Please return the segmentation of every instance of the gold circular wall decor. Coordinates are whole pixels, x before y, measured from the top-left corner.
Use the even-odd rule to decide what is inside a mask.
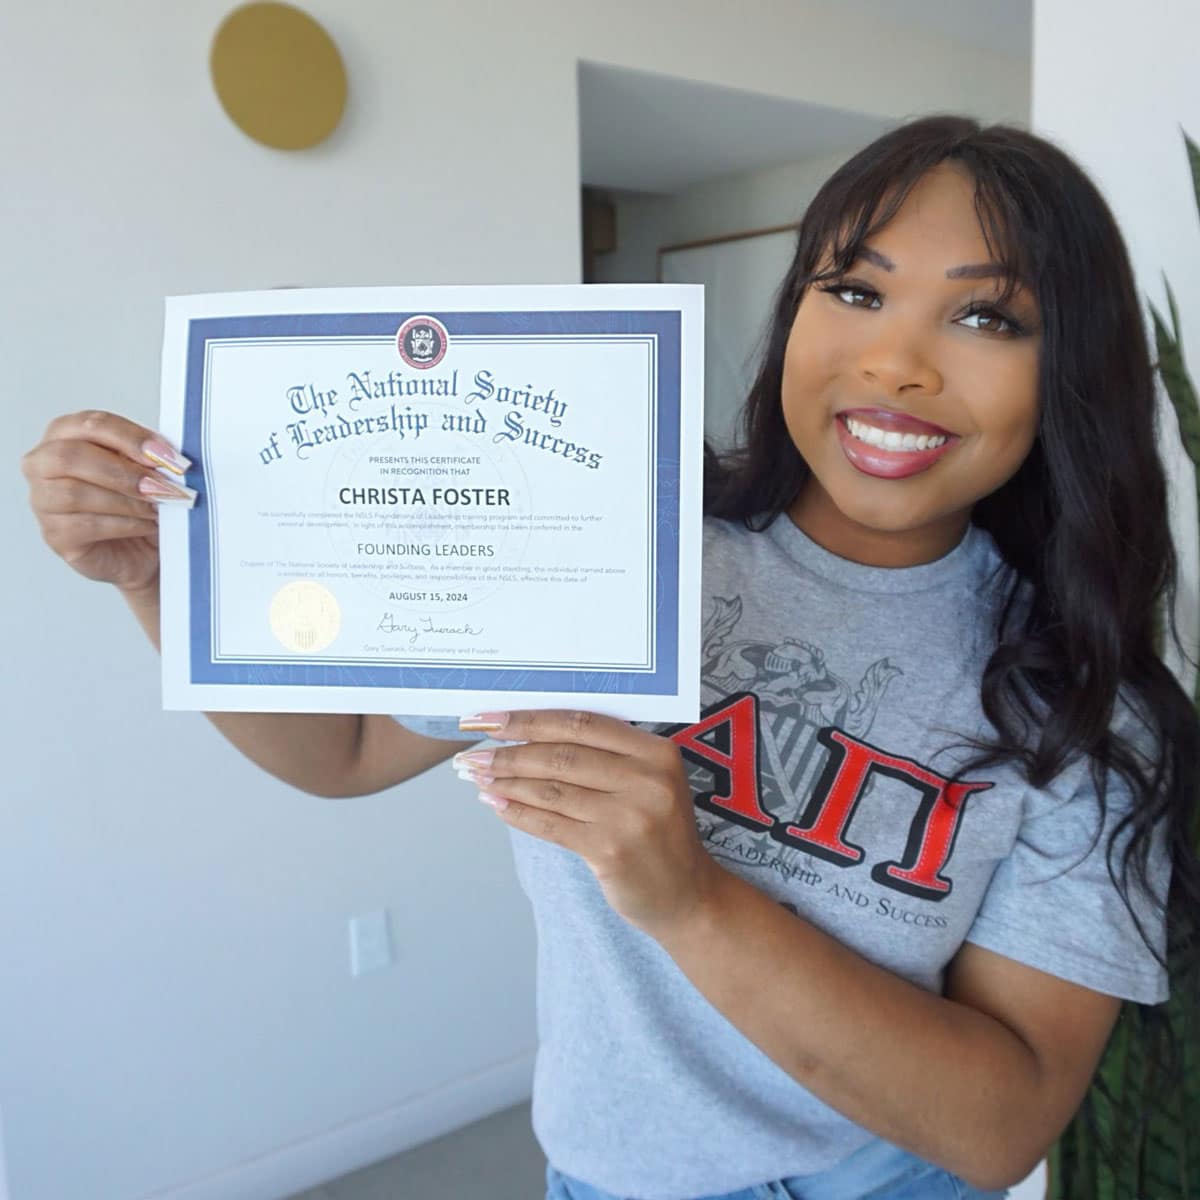
[[[210,67],[215,90],[226,113],[248,136],[266,145],[281,149],[303,149],[317,144],[331,134],[340,121],[345,104],[348,83],[338,48],[320,24],[292,5],[276,2],[253,2],[232,10],[216,32],[210,54]]]

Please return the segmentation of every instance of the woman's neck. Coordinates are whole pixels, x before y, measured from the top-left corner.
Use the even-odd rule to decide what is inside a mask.
[[[801,531],[824,549],[838,556],[864,565],[895,568],[921,565],[944,557],[962,540],[970,521],[970,511],[952,514],[940,521],[914,529],[893,531],[875,529],[855,522],[840,511],[814,477],[810,477],[786,513]]]

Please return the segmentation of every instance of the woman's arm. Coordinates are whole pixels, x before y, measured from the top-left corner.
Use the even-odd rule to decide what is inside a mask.
[[[972,944],[964,943],[947,970],[944,995],[933,994],[865,959],[715,862],[705,900],[674,926],[653,934],[692,982],[718,1010],[769,1057],[820,1099],[858,1124],[986,1190],[1013,1187],[1037,1165],[1079,1107],[1116,1020],[1121,1000],[1062,980]]]
[[[470,723],[508,746],[469,751],[460,757],[506,824],[576,852],[592,870],[613,910],[659,942],[707,1000],[765,1054],[812,1093],[865,1128],[987,1190],[1010,1186],[1029,1173],[1078,1107],[1118,1013],[1119,999],[1068,982],[968,942],[948,965],[943,996],[930,992],[865,958],[719,864],[700,841],[691,789],[678,747],[670,741],[603,715],[543,710],[481,715]]]
[[[214,712],[205,714],[222,735],[249,759],[280,780],[312,794],[333,799],[375,793],[409,779],[465,748],[462,741],[432,738],[407,730],[388,715]],[[151,587],[121,592],[154,646],[160,650],[160,603],[157,579]]]
[[[195,492],[183,485],[189,462],[157,432],[109,411],[91,410],[63,415],[50,422],[41,441],[21,459],[22,472],[30,483],[30,504],[48,546],[81,576],[118,587],[153,645],[160,649],[159,543],[158,506],[165,503],[194,503]],[[404,729],[389,717],[339,714],[208,713],[216,728],[252,761],[285,782],[316,795],[338,797],[378,791],[416,775],[463,747],[460,741],[429,738]],[[157,469],[160,465],[175,477],[170,480]]]

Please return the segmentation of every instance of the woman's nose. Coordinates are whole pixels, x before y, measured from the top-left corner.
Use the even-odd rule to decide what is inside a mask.
[[[888,394],[917,391],[923,394],[937,395],[942,390],[943,382],[941,374],[921,338],[910,327],[898,322],[885,329],[881,328],[859,354],[858,371],[863,378]]]

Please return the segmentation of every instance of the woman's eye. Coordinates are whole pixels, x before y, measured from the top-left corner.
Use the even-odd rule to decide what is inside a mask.
[[[983,304],[976,304],[958,320],[966,321],[974,317],[986,318],[982,323],[967,326],[978,331],[1005,336],[1012,336],[1022,332],[1022,326],[1013,318],[993,307]],[[821,291],[834,294],[842,304],[852,307],[877,307],[873,305],[862,305],[853,300],[842,299],[847,295],[868,297],[876,300],[880,297],[876,291],[861,284],[844,281],[837,281],[820,287]]]
[[[838,282],[821,287],[821,291],[834,294],[838,297],[841,303],[846,303],[850,306],[861,307],[853,302],[847,302],[840,299],[842,295],[848,293],[873,297],[877,297],[878,293],[862,285]]]
[[[962,319],[979,316],[985,317],[991,322],[1000,322],[1008,327],[1004,329],[996,328],[984,328],[980,326],[973,327],[984,332],[999,333],[1004,334],[1018,332],[1019,328],[1014,320],[993,308],[981,305],[971,309]]]

